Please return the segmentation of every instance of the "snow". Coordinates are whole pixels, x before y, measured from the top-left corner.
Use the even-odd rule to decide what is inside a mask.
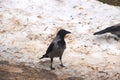
[[[120,45],[119,41],[114,40],[113,35],[109,34],[102,35],[98,36],[94,36],[93,33],[100,30],[112,25],[116,24],[120,22],[120,7],[111,6],[111,5],[104,4],[95,0],[50,0],[52,1],[44,0],[1,0],[0,3],[0,45],[1,43],[0,50],[1,60],[7,60],[12,63],[21,63],[23,62],[28,65],[40,68],[42,64],[38,62],[43,62],[49,60],[39,60],[39,59],[45,52],[48,46],[52,40],[55,36],[58,30],[62,28],[68,30],[72,32],[72,34],[66,36],[67,47],[64,53],[63,58],[63,63],[64,63],[66,67],[61,69],[58,68],[59,60],[55,58],[54,63],[55,67],[57,67],[56,71],[52,71],[55,73],[60,75],[59,77],[64,76],[62,75],[73,76],[81,76],[86,75],[85,78],[96,79],[97,79],[98,76],[96,71],[102,70],[106,70],[106,72],[112,71],[111,69],[112,68],[118,68],[118,70],[118,73],[120,69],[118,67],[120,63],[120,58],[119,60],[120,54]],[[43,65],[43,68],[48,69],[49,69],[49,66]],[[93,76],[89,77],[89,73],[93,74]],[[116,65],[111,65],[112,61]],[[80,74],[81,75],[76,75],[76,74]],[[98,68],[99,70],[95,69]],[[113,73],[116,72],[115,70]],[[105,66],[105,68],[102,67]],[[92,68],[93,70],[90,69]]]

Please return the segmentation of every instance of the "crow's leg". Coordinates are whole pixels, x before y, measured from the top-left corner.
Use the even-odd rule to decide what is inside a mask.
[[[61,67],[65,67],[62,62],[62,57],[61,56],[59,57],[61,64],[60,65]]]
[[[55,68],[53,66],[52,68],[53,58],[51,58],[51,67],[50,65],[51,70],[55,70]]]

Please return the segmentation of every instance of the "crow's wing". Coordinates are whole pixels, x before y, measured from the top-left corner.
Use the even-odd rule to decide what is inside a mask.
[[[111,32],[114,31],[112,32],[116,31],[120,31],[120,23],[112,26],[111,27]]]
[[[105,29],[94,33],[94,35],[107,33],[108,32],[112,33],[113,32],[120,31],[120,24],[117,24],[110,27],[106,28]]]
[[[120,24],[115,24],[117,25],[114,25],[105,29],[106,31],[112,33],[120,31]]]
[[[53,41],[49,46],[46,52],[40,59],[47,57],[50,57],[48,55],[53,49],[54,45]]]
[[[53,41],[49,46],[46,52],[46,55],[50,53],[53,49],[54,45]]]

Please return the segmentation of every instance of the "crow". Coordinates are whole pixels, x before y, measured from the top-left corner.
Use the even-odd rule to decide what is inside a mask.
[[[56,36],[51,43],[46,51],[46,53],[39,59],[46,58],[51,58],[51,65],[50,66],[51,70],[55,70],[55,69],[52,65],[54,56],[55,57],[59,57],[61,64],[60,64],[63,68],[64,66],[62,62],[62,56],[64,51],[66,47],[66,43],[64,39],[65,35],[70,33],[72,33],[63,29],[62,29],[60,30],[59,30]]]
[[[108,27],[100,31],[94,33],[94,35],[98,35],[106,33],[110,33],[115,35],[120,38],[120,23],[117,24],[109,27]]]

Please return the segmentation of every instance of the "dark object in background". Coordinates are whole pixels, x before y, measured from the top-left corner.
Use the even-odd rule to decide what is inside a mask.
[[[109,4],[109,5],[120,6],[120,0],[98,0],[98,1]]]
[[[63,29],[59,30],[61,31],[58,31],[57,35],[51,43],[48,48],[46,52],[47,53],[43,55],[40,59],[45,58],[51,58],[51,67],[50,65],[51,70],[52,70],[56,69],[52,67],[53,59],[55,57],[59,57],[61,64],[62,67],[64,67],[63,63],[62,62],[62,56],[64,51],[66,47],[66,43],[64,39],[65,35],[70,33],[72,33]]]
[[[110,33],[115,35],[119,37],[120,37],[120,23],[115,25],[114,25],[104,29],[104,30],[99,31],[94,33],[94,35],[98,35],[106,33]]]

